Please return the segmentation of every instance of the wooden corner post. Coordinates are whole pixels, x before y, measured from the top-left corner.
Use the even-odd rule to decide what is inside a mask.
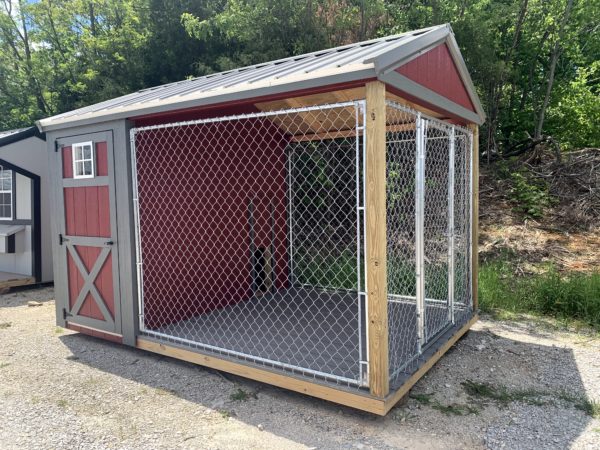
[[[471,242],[472,248],[471,252],[472,282],[472,301],[474,311],[478,311],[478,276],[479,270],[478,249],[479,227],[479,126],[472,123],[469,127],[473,134],[472,159],[472,202],[471,206],[472,210],[472,231]]]
[[[385,138],[386,122],[385,85],[381,82],[375,81],[366,84],[366,147],[365,151],[366,165],[366,230],[367,286],[368,302],[367,306],[369,365],[369,383],[371,395],[381,398],[385,397],[389,392],[388,331],[387,286],[387,276],[386,207],[386,143]]]

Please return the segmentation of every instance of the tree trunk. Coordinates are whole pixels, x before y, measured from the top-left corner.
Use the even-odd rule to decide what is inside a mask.
[[[568,0],[560,25],[557,37],[552,51],[547,85],[544,100],[540,109],[534,134],[534,139],[538,139],[541,137],[544,123],[546,110],[550,100],[554,79],[556,66],[562,50],[561,44],[564,34],[565,27],[569,19],[573,4],[573,0]]]

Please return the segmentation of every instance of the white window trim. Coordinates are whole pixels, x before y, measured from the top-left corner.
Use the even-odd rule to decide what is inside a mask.
[[[95,178],[95,150],[93,141],[89,141],[85,142],[76,143],[72,144],[72,161],[73,179]],[[76,162],[85,162],[87,161],[91,161],[91,174],[87,175],[77,175],[76,166]],[[91,160],[85,159],[76,159],[76,149],[84,147],[89,145],[91,148]]]
[[[0,216],[0,221],[12,221],[14,218],[14,190],[13,188],[15,184],[14,176],[15,178],[15,172],[9,169],[5,169],[4,167],[0,166],[0,172],[5,172],[3,171],[11,172],[11,186],[10,190],[3,190],[0,183],[0,194],[10,193],[10,213],[11,211],[10,217],[4,217]]]

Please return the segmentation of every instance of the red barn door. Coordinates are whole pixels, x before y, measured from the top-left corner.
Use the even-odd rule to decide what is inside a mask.
[[[118,260],[117,251],[112,133],[106,132],[67,138],[57,140],[56,155],[62,177],[59,184],[59,231],[61,278],[62,313],[66,322],[95,329],[100,331],[121,334],[120,303],[118,284]]]

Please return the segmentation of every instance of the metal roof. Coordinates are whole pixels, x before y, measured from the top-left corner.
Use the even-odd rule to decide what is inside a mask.
[[[40,139],[45,140],[45,135],[39,132],[37,127],[33,126],[32,127],[22,128],[4,131],[0,131],[0,147],[34,136]]]
[[[0,139],[16,134],[17,134],[28,129],[29,128],[19,128],[21,129],[16,129],[10,130],[0,131]]]
[[[120,97],[40,120],[37,126],[44,131],[64,127],[143,115],[250,98],[319,86],[377,77],[389,69],[389,63],[396,63],[401,59],[415,55],[446,39],[452,32],[449,25],[440,25],[409,32],[291,57],[145,89]]]

